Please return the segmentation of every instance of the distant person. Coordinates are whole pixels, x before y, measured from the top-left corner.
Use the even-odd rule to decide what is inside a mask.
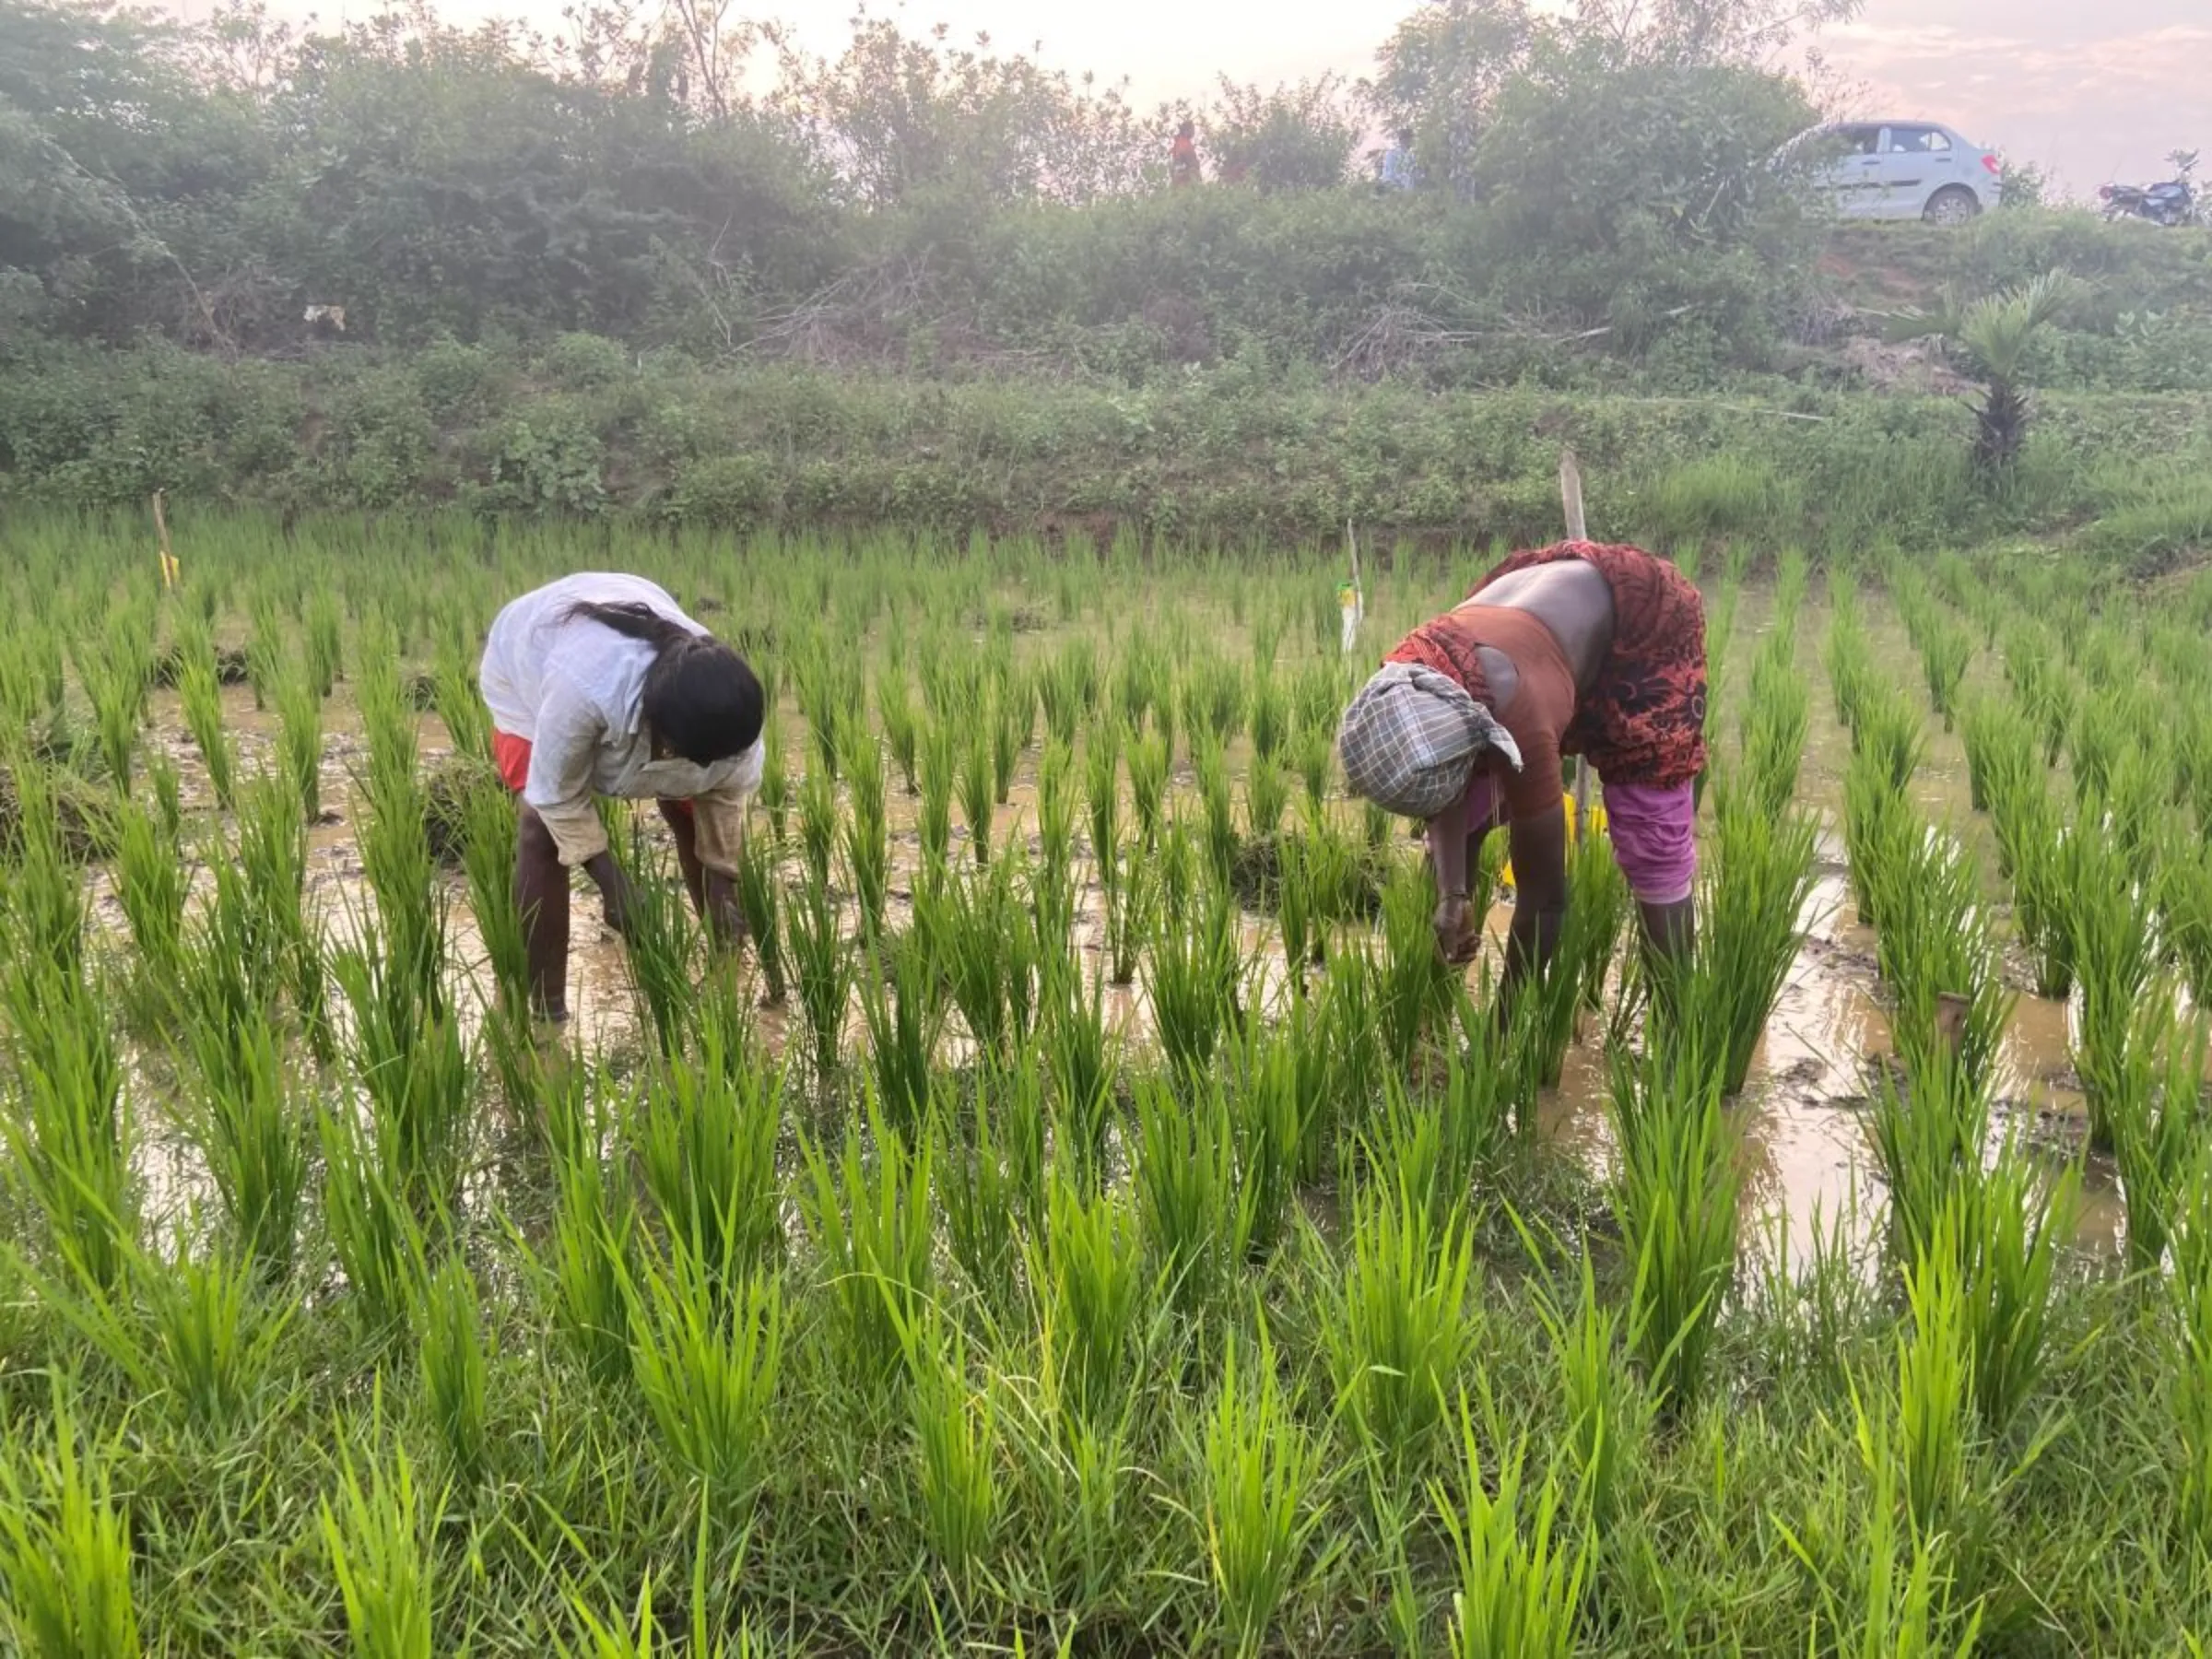
[[[1434,924],[1445,959],[1463,965],[1478,952],[1482,918],[1471,912],[1469,878],[1486,835],[1505,823],[1517,886],[1504,982],[1507,991],[1553,955],[1567,899],[1562,756],[1584,755],[1601,777],[1614,853],[1636,899],[1646,943],[1666,959],[1685,959],[1693,942],[1694,782],[1706,765],[1703,728],[1707,690],[1702,601],[1696,588],[1669,563],[1638,549],[1579,542],[1514,555],[1484,578],[1465,602],[1403,640],[1345,712],[1338,742],[1347,781],[1356,794],[1425,825],[1440,900]]]
[[[1194,121],[1186,118],[1180,124],[1171,147],[1170,168],[1171,186],[1182,187],[1195,184],[1200,179],[1200,165],[1196,145]]]
[[[685,614],[665,590],[636,575],[586,572],[563,578],[508,603],[492,624],[480,667],[480,689],[494,721],[494,758],[501,779],[519,798],[516,890],[524,925],[534,1012],[542,1018],[565,1020],[571,899],[569,868],[581,866],[600,889],[606,924],[629,939],[635,916],[633,894],[611,853],[594,797],[653,798],[670,829],[690,898],[718,943],[734,948],[745,936],[735,884],[746,806],[763,771],[764,690],[746,661]]]
[[[1380,187],[1386,193],[1412,191],[1416,183],[1413,152],[1414,135],[1409,128],[1402,128],[1395,134],[1394,143],[1382,153],[1380,172]]]

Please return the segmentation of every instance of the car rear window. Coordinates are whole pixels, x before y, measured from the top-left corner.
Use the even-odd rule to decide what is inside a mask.
[[[1891,153],[1939,153],[1948,151],[1951,147],[1948,136],[1937,128],[1920,126],[1904,126],[1890,128],[1889,149]]]

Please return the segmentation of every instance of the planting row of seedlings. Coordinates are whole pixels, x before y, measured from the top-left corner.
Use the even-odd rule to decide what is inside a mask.
[[[785,705],[741,884],[756,940],[742,971],[710,958],[670,879],[649,880],[630,950],[639,1040],[592,1052],[546,1050],[524,1020],[512,803],[481,771],[441,801],[420,754],[426,701],[465,753],[485,737],[438,595],[474,616],[553,547],[496,548],[456,573],[372,547],[373,577],[294,586],[274,547],[194,559],[159,608],[126,598],[107,671],[217,653],[217,697],[177,691],[194,752],[229,758],[228,807],[147,737],[145,697],[90,748],[76,740],[93,676],[45,674],[62,635],[16,606],[0,645],[17,806],[6,850],[6,1249],[0,1253],[0,1576],[11,1638],[40,1653],[229,1647],[292,1652],[924,1650],[1547,1652],[1932,1643],[2188,1629],[2200,1596],[2160,1379],[2182,1374],[2166,1324],[2124,1329],[2037,1243],[2010,1279],[1971,1243],[2044,1216],[2018,1164],[1924,1152],[1904,1313],[1827,1257],[1796,1273],[1747,1252],[1735,1090],[1807,925],[1815,822],[1794,800],[1811,696],[1795,663],[1807,571],[1787,560],[1711,785],[1696,956],[1671,972],[1624,949],[1626,898],[1601,836],[1578,841],[1565,942],[1511,1012],[1437,962],[1428,881],[1408,843],[1305,767],[1342,691],[1334,632],[1299,628],[1315,571],[1072,571],[1070,625],[1021,627],[1025,610],[1058,611],[1054,561],[999,571],[994,550],[934,550],[888,586],[912,630],[859,595],[888,556],[817,548],[762,582],[755,654]],[[1581,1026],[1607,1038],[1613,1157],[1596,1183],[1539,1143],[1537,1099]],[[2140,1565],[2124,1596],[2083,1566],[2077,1458],[2131,1448],[2107,1527]],[[314,902],[308,830],[327,805],[347,815],[362,876],[343,917]],[[271,722],[222,697],[220,644],[243,631]],[[159,1138],[190,1146],[182,1207],[156,1201],[146,1151]],[[664,877],[666,849],[621,819],[618,854]],[[1141,595],[1146,626],[1110,636],[1086,620]],[[752,1004],[780,987],[794,1017],[780,1050]],[[349,744],[343,788],[326,788],[324,734]],[[1141,1030],[1116,1021],[1117,981],[1142,997]],[[445,821],[457,870],[441,870],[424,824]],[[104,580],[121,555],[91,537],[79,559]],[[1227,618],[1237,649],[1194,650]]]

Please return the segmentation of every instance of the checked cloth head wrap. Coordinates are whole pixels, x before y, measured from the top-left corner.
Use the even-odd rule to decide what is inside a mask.
[[[1523,762],[1516,742],[1492,714],[1450,677],[1417,664],[1394,663],[1385,665],[1355,697],[1342,718],[1337,746],[1350,790],[1399,816],[1425,820],[1437,816],[1465,792],[1477,757],[1486,748],[1498,750],[1517,772]]]

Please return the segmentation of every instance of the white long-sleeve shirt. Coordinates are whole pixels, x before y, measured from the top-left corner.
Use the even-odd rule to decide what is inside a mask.
[[[522,595],[504,607],[491,626],[480,668],[480,688],[497,728],[533,745],[523,798],[547,825],[564,865],[574,866],[607,849],[593,796],[688,800],[694,803],[697,851],[706,869],[734,877],[747,803],[760,782],[764,750],[759,739],[740,756],[702,766],[678,759],[654,759],[641,713],[642,683],[655,654],[651,646],[570,610],[580,603],[641,604],[699,634],[708,633],[658,585],[634,575],[595,572],[573,574]]]

